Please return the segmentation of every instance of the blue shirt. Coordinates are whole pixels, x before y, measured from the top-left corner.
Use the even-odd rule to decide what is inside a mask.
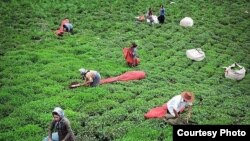
[[[160,11],[160,15],[163,15],[164,17],[165,13],[165,8],[161,8]]]

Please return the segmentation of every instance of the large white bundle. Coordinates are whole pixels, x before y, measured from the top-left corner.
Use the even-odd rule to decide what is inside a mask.
[[[156,15],[152,15],[153,22],[154,24],[158,24],[159,23],[158,18]],[[151,20],[147,19],[147,22],[150,23],[150,21]]]
[[[237,80],[242,80],[245,76],[246,71],[244,67],[236,63],[233,64],[228,67],[224,67],[225,69],[225,77],[230,79]]]
[[[192,27],[193,26],[193,22],[192,18],[188,17],[183,18],[180,22],[180,25],[186,27]]]
[[[200,49],[202,48],[194,48],[196,49],[191,49],[186,51],[186,55],[189,59],[197,61],[202,61],[205,57],[205,53]]]

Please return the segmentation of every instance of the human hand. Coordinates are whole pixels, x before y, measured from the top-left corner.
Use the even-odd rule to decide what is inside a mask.
[[[175,117],[178,118],[181,116],[178,114],[176,114]]]
[[[83,86],[90,86],[90,84],[88,83],[84,83]]]

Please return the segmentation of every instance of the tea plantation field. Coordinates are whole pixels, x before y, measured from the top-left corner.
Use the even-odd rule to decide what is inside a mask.
[[[250,63],[250,0],[173,0],[173,4],[166,0],[161,1],[151,0],[22,0],[0,0],[0,125],[0,141],[40,141],[46,136],[49,124],[52,119],[51,113],[54,107],[61,106],[64,110],[79,141],[172,141],[172,126],[159,119],[144,119],[144,115],[149,109],[163,104],[175,95],[187,90],[192,91],[195,95],[196,99],[193,106],[192,119],[201,125],[221,125],[250,124],[250,77],[249,73]],[[81,87],[69,90],[68,85],[75,81],[82,82],[78,69],[83,68],[99,71],[103,79],[119,75],[127,71],[138,70],[145,71],[147,75],[146,79],[135,81],[110,83],[93,88],[87,87]],[[146,23],[136,23],[135,17],[145,13],[150,6],[154,15],[159,15],[159,10],[162,2],[166,9],[166,22],[161,25],[150,25]],[[138,52],[141,62],[139,66],[131,68],[126,65],[121,49],[129,46],[132,41],[138,43]],[[240,81],[226,79],[224,75],[224,68],[236,62],[245,67],[247,71],[245,78]],[[69,18],[74,27],[74,34],[65,33],[61,38],[53,33],[59,28],[62,18]],[[197,62],[188,59],[185,54],[186,49],[201,48],[207,56],[203,61]],[[185,17],[191,17],[194,21],[193,27],[185,28],[179,25],[180,20]],[[203,99],[202,104],[199,99]]]

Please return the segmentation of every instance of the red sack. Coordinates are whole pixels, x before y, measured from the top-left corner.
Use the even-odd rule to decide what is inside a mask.
[[[160,107],[156,107],[149,110],[144,116],[146,119],[153,118],[160,118],[165,117],[163,116],[167,113],[167,109],[166,106],[162,106]]]
[[[100,82],[100,84],[109,83],[118,81],[122,81],[137,80],[144,79],[146,76],[145,72],[141,71],[130,71],[128,72],[127,72],[118,76],[114,77],[106,78],[107,79],[102,79]]]

